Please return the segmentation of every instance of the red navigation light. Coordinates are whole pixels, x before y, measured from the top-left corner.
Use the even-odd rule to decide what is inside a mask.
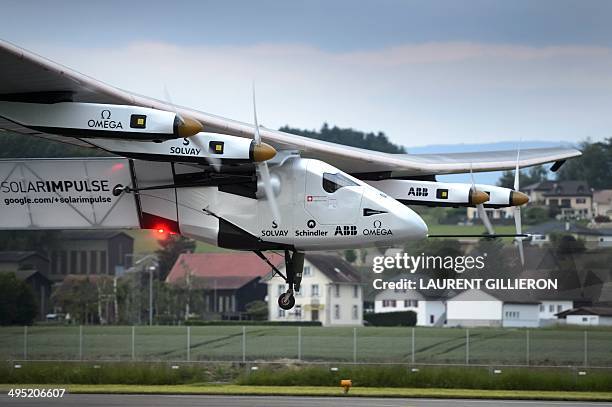
[[[158,233],[162,234],[164,233],[164,229],[162,228],[158,228],[157,231]]]

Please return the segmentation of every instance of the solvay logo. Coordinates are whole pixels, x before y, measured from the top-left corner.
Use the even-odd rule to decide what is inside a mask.
[[[87,123],[89,128],[106,129],[123,129],[123,125],[122,125],[121,121],[110,120],[112,115],[111,110],[105,109],[100,112],[100,119],[90,119]]]

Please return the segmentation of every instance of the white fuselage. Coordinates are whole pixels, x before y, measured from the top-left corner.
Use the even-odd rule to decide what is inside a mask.
[[[206,214],[203,209],[223,219],[264,243],[293,247],[298,250],[340,249],[372,246],[378,244],[393,244],[426,237],[428,228],[419,215],[393,198],[321,161],[291,157],[279,165],[271,168],[272,177],[277,179],[276,198],[280,212],[280,220],[274,220],[266,198],[255,199],[221,191],[216,187],[177,188],[179,212],[178,218],[181,232],[220,246],[227,246],[223,228],[214,216]],[[333,186],[338,177],[347,186]],[[326,189],[323,181],[328,178]],[[229,247],[239,248],[239,244],[233,245]]]

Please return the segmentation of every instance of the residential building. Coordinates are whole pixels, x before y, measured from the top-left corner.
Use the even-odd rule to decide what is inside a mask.
[[[118,274],[132,265],[133,243],[134,239],[126,233],[121,231],[101,230],[91,230],[89,231],[66,231],[62,232],[50,254],[50,272],[49,277],[54,281],[60,281],[68,274],[86,275],[93,274],[113,275]]]
[[[565,319],[567,325],[572,325],[604,326],[612,326],[612,307],[580,307],[562,312],[556,315],[561,319]]]
[[[510,219],[513,219],[514,215],[513,209],[511,206],[506,208],[500,208],[496,209],[490,208],[485,208],[488,218],[493,221],[506,221]],[[466,217],[468,221],[473,222],[479,222],[480,217],[478,213],[477,208],[473,207],[466,207]]]
[[[190,313],[197,313],[201,319],[247,319],[246,306],[250,303],[257,300],[264,301],[268,290],[266,283],[262,281],[264,277],[271,274],[271,267],[253,253],[247,252],[224,252],[217,253],[181,254],[172,268],[165,281],[169,284],[173,284],[191,290],[196,291],[201,298],[201,309],[191,308]],[[267,254],[268,259],[277,267],[284,265],[284,257],[276,254]]]
[[[539,302],[515,291],[471,289],[462,292],[447,301],[447,326],[452,327],[539,327]]]
[[[585,227],[568,221],[563,222],[555,221],[551,221],[540,224],[527,228],[526,232],[533,236],[530,241],[532,245],[537,245],[541,246],[550,242],[551,234],[568,234],[580,239],[584,240],[586,246],[590,248],[601,247],[612,247],[612,229],[596,228]]]
[[[363,291],[358,272],[347,262],[336,254],[306,253],[304,262],[303,275],[300,292],[295,294],[296,304],[293,309],[286,311],[279,307],[277,301],[279,295],[287,290],[287,284],[279,277],[270,275],[267,279],[268,288],[267,293],[269,312],[269,319],[273,321],[320,321],[323,326],[357,326],[363,324]],[[280,270],[284,273],[284,264]]]
[[[416,326],[444,326],[446,315],[446,301],[448,297],[453,295],[442,291],[397,289],[388,289],[386,290],[380,290],[375,294],[374,301],[374,313],[381,313],[411,311],[415,312],[417,319]],[[403,274],[390,280],[396,282],[404,280],[416,280],[427,277],[421,275],[411,274]]]
[[[612,189],[608,189],[604,190],[593,191],[593,212],[594,216],[606,216],[612,219]]]
[[[552,183],[549,190],[543,193],[544,201],[545,205],[559,211],[559,217],[563,219],[588,219],[592,218],[593,197],[593,193],[585,181],[561,181]]]

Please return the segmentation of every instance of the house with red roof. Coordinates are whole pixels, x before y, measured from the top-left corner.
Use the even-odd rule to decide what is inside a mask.
[[[200,318],[242,319],[246,318],[246,305],[257,300],[265,300],[267,293],[267,284],[261,280],[272,272],[271,267],[252,252],[224,252],[222,253],[201,253],[193,254],[189,253],[181,254],[165,280],[169,284],[173,284],[191,290],[201,296],[191,309],[190,313],[198,314]],[[271,263],[280,268],[284,263],[284,257],[271,253],[265,253]],[[197,303],[199,309],[193,309]]]

